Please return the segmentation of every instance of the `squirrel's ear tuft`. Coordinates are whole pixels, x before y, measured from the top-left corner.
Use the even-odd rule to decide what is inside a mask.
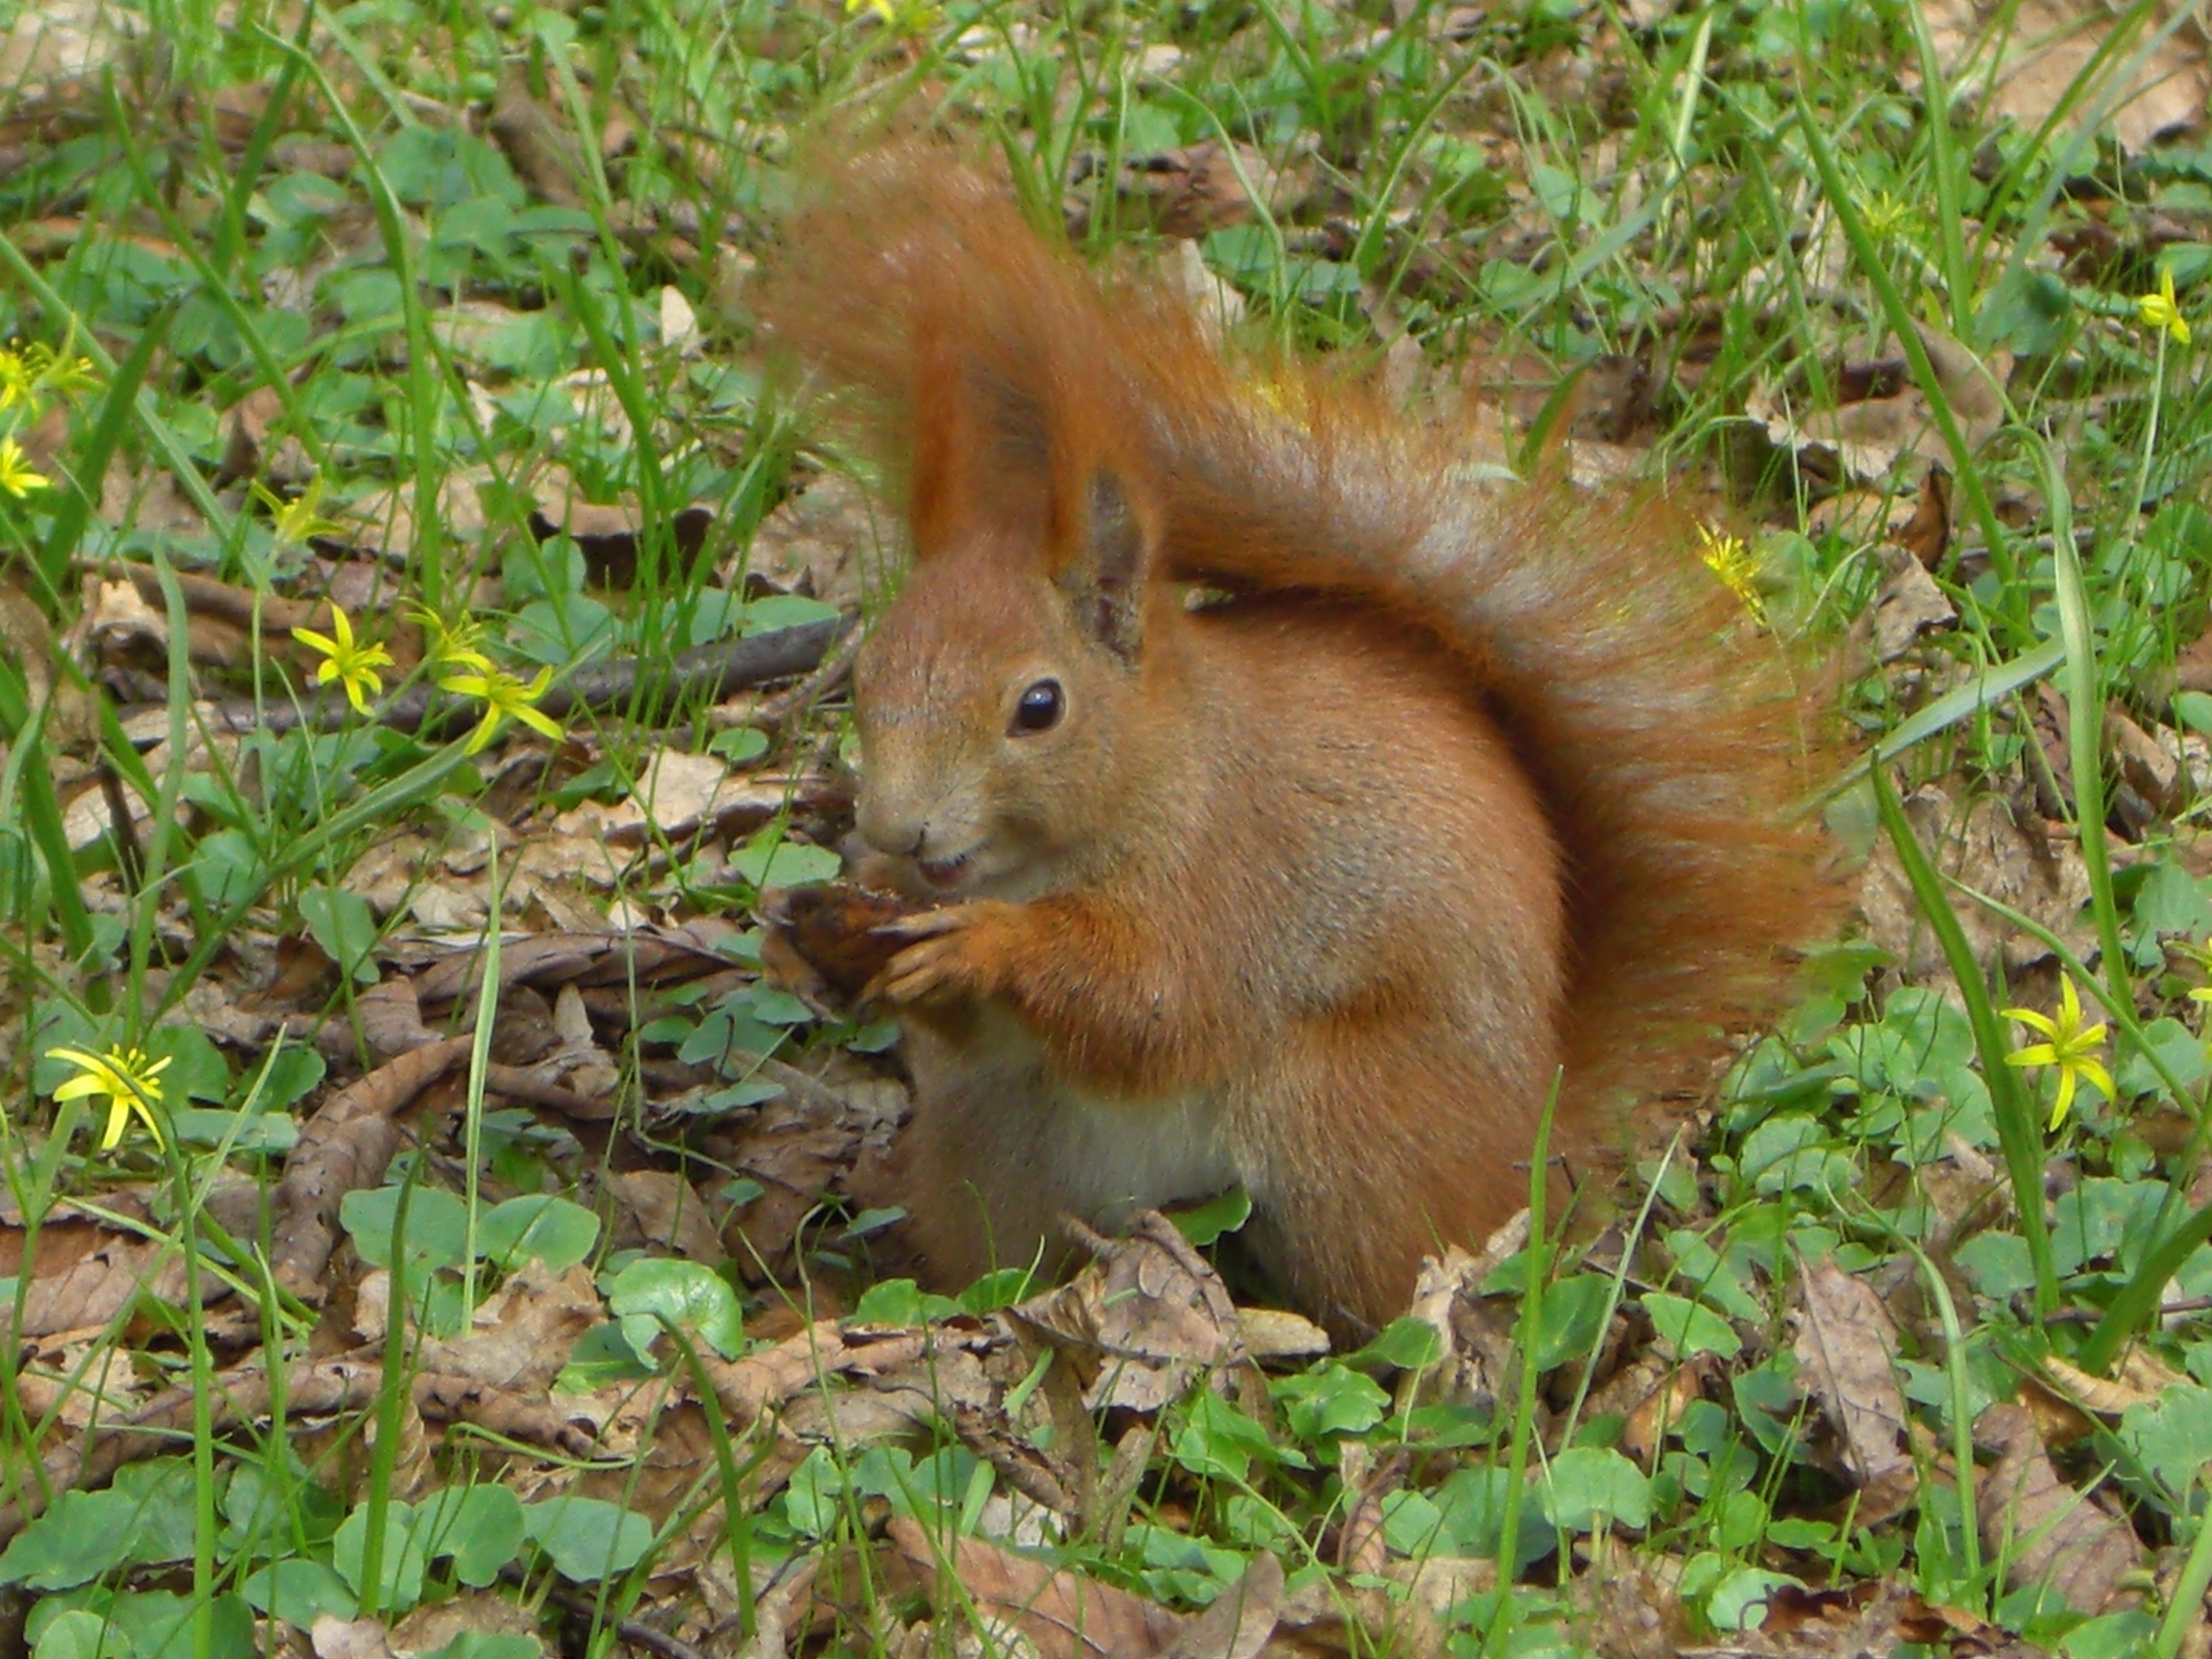
[[[1073,606],[1078,626],[1090,637],[1124,660],[1134,660],[1142,643],[1144,600],[1151,563],[1150,535],[1139,507],[1120,474],[1103,468],[1093,473],[1083,492],[1082,511],[1072,556],[1063,567],[1061,583]]]

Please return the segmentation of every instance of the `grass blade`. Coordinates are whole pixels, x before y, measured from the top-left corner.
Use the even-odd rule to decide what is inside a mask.
[[[2037,1312],[2047,1313],[2057,1306],[2057,1282],[2043,1202],[2043,1142],[2036,1116],[2015,1071],[2006,1061],[2008,1049],[2002,1028],[1971,947],[1934,867],[1905,817],[1885,769],[1877,766],[1871,775],[1881,819],[1916,897],[1936,934],[1966,1004],[2031,1258]]]

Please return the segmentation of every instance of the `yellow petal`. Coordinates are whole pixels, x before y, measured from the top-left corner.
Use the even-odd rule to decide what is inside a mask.
[[[2035,1011],[2023,1008],[2014,1008],[2003,1011],[2004,1018],[2031,1028],[2055,1039],[2058,1035],[2058,1025],[2051,1018]]]
[[[2070,977],[2062,975],[2061,985],[2062,988],[2060,1022],[2070,1029],[2078,1027],[2081,1014],[2080,1000],[2074,983]]]
[[[563,729],[558,721],[538,708],[526,705],[513,709],[515,718],[553,741],[561,741],[564,736]]]

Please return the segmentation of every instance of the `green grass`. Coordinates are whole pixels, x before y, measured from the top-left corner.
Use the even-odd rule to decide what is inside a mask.
[[[2125,151],[2108,120],[2135,64],[2180,25],[2136,4],[2046,115],[1989,113],[2005,7],[1982,49],[1946,64],[1918,6],[775,6],[632,0],[564,9],[480,0],[371,0],[303,15],[154,2],[87,23],[90,70],[0,90],[0,334],[36,380],[0,410],[0,435],[49,482],[15,494],[0,451],[0,1017],[7,1056],[0,1294],[21,1332],[53,1259],[140,1242],[184,1271],[109,1316],[0,1345],[0,1504],[46,1509],[0,1558],[40,1659],[197,1659],[253,1648],[257,1611],[307,1623],[506,1597],[596,1655],[640,1641],[635,1620],[713,1648],[815,1601],[830,1651],[890,1651],[915,1602],[878,1547],[888,1516],[917,1521],[941,1553],[1025,1514],[1002,1455],[1017,1443],[1078,1493],[1041,1558],[1185,1613],[1279,1557],[1297,1595],[1353,1619],[1355,1651],[1420,1650],[1402,1607],[1405,1563],[1456,1556],[1511,1562],[1518,1588],[1470,1581],[1443,1615],[1448,1650],[1535,1654],[1589,1645],[1594,1547],[1620,1547],[1656,1574],[1699,1640],[1724,1643],[1782,1586],[1899,1584],[2026,1638],[2087,1656],[2181,1652],[2201,1617],[2212,1534],[2212,1211],[2201,1004],[2212,907],[2194,856],[2206,790],[2186,772],[2170,799],[2113,763],[2106,710],[2178,742],[2212,738],[2212,698],[2174,686],[2176,658],[2205,629],[2212,378],[2140,302],[2170,277],[2180,315],[2209,323],[2212,150],[2198,137]],[[336,575],[363,636],[398,647],[383,693],[439,679],[407,607],[484,624],[482,648],[524,680],[679,652],[827,614],[804,596],[762,596],[744,581],[761,523],[822,472],[854,470],[763,373],[745,289],[796,147],[821,124],[882,112],[945,120],[1003,158],[1041,222],[1084,208],[1086,255],[1143,263],[1174,252],[1137,197],[1100,190],[1127,160],[1231,140],[1246,183],[1285,182],[1198,241],[1255,343],[1409,375],[1416,409],[1468,420],[1474,459],[1620,453],[1742,537],[1776,629],[1846,664],[1838,703],[1863,747],[1826,807],[1841,843],[1897,871],[1933,944],[1840,945],[1717,1090],[1711,1125],[1647,1170],[1650,1189],[1625,1255],[1549,1242],[1495,1268],[1486,1304],[1498,1367],[1480,1387],[1438,1392],[1457,1365],[1430,1333],[1395,1325],[1362,1352],[1184,1391],[1115,1452],[1131,1422],[1088,1414],[1038,1352],[945,1361],[921,1392],[981,1386],[990,1433],[959,1432],[949,1409],[892,1431],[822,1377],[805,1437],[780,1439],[736,1407],[732,1369],[781,1334],[786,1296],[963,1332],[1024,1292],[1015,1273],[956,1302],[870,1284],[884,1220],[803,1192],[790,1212],[746,1139],[785,1060],[849,1080],[883,1065],[883,1028],[823,1019],[758,984],[751,904],[761,884],[822,878],[836,814],[796,781],[782,800],[695,843],[647,830],[604,882],[555,878],[564,812],[617,801],[664,750],[714,754],[767,781],[833,775],[844,752],[841,705],[733,725],[705,698],[574,715],[555,746],[514,724],[471,754],[465,718],[416,732],[347,718],[234,734],[196,698],[283,714],[313,695],[317,658],[258,613],[232,632],[225,665],[194,659],[188,579],[231,583],[261,608],[316,600]],[[601,975],[591,1012],[613,1123],[569,1125],[492,1098],[488,1034],[380,1186],[343,1214],[348,1286],[380,1263],[402,1321],[369,1339],[273,1279],[267,1211],[297,1126],[379,1049],[380,1000],[418,967],[422,915],[497,910],[523,933],[568,915],[720,916],[726,969],[663,983],[644,967]],[[1989,1405],[2124,1359],[2134,1393],[2053,1442],[2058,1476],[2109,1497],[2157,1571],[2141,1606],[2072,1609],[2015,1571],[2058,1518],[2006,1526],[2002,1496],[1959,1478]],[[521,1393],[542,1407],[556,1375],[631,1414],[605,1447],[525,1434],[415,1397],[468,1318],[525,1270],[613,1317]],[[1911,1494],[1874,1510],[1823,1427],[1791,1322],[1814,1262],[1882,1286],[1911,1425]],[[1875,670],[1862,643],[1885,569],[1881,526],[1917,496],[1931,460],[1953,479],[1952,526],[1933,575],[1956,616]],[[1948,805],[2000,797],[2083,875],[2078,913],[1915,838]],[[100,1147],[52,1050],[143,1048],[161,1080],[167,1143]],[[2055,1005],[2059,974],[2106,1026],[2114,1099],[2087,1085],[2054,1127],[2055,1072],[2005,1061],[2022,1038],[2004,1011]],[[630,1231],[615,1178],[641,1168],[737,1216],[720,1271]],[[1869,364],[1929,412],[1886,470],[1843,478],[1801,434],[1867,404]],[[99,1423],[176,1387],[155,1453],[63,1498],[43,1488]],[[152,567],[149,626],[134,655],[52,651],[116,563]],[[325,1399],[309,1365],[356,1341],[369,1378],[293,1437],[235,1402],[236,1366]],[[529,1016],[538,993],[478,978],[427,1020],[440,1035]],[[530,527],[568,501],[629,507],[619,584],[603,543]],[[248,396],[265,416],[258,495],[225,456]],[[991,1623],[975,1583],[938,1603],[936,1639]],[[150,809],[128,834],[83,829],[87,800],[133,796]],[[1622,1380],[1629,1358],[1693,1364],[1673,1395]],[[1380,1521],[1381,1576],[1351,1570],[1344,1532]],[[698,1080],[688,1111],[658,1111],[672,1066]],[[749,1252],[786,1256],[787,1291],[760,1289]],[[1960,354],[1995,366],[1994,406],[1960,379]]]

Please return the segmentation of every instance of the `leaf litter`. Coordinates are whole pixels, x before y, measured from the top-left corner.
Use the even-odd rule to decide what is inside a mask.
[[[1210,1261],[1163,1217],[1119,1239],[1066,1285],[1029,1285],[1018,1273],[963,1302],[927,1297],[897,1278],[896,1218],[870,1203],[907,1109],[884,1046],[847,1000],[878,966],[869,897],[822,884],[850,821],[836,705],[850,651],[826,612],[849,618],[891,563],[876,498],[809,453],[779,501],[684,493],[649,503],[599,463],[649,437],[665,456],[732,441],[691,408],[640,428],[605,365],[568,362],[526,385],[533,343],[555,307],[532,280],[459,284],[429,313],[428,343],[488,431],[526,394],[559,404],[571,440],[433,480],[435,494],[343,455],[329,532],[272,544],[246,487],[303,500],[331,454],[276,387],[241,369],[195,436],[218,506],[151,457],[118,450],[94,512],[106,538],[58,641],[35,600],[6,635],[68,766],[69,844],[98,854],[153,838],[163,804],[94,758],[97,708],[82,679],[114,703],[151,780],[184,769],[238,799],[282,803],[283,757],[252,734],[347,729],[342,699],[298,696],[313,664],[289,636],[370,616],[404,676],[428,642],[398,607],[411,552],[434,521],[469,605],[589,632],[677,560],[708,563],[757,631],[663,675],[617,653],[568,676],[558,743],[521,738],[480,761],[482,824],[374,822],[325,896],[254,901],[184,996],[218,1070],[309,1057],[320,1068],[206,1194],[205,1212],[238,1241],[259,1241],[260,1283],[219,1243],[202,1258],[203,1391],[173,1382],[187,1286],[172,1209],[141,1168],[39,1211],[0,1205],[0,1268],[15,1276],[12,1444],[39,1466],[10,1478],[0,1534],[11,1554],[58,1496],[168,1457],[204,1414],[224,1443],[228,1505],[282,1424],[316,1480],[357,1514],[386,1457],[395,1501],[496,1487],[529,1506],[538,1585],[561,1620],[600,1620],[595,1560],[616,1562],[637,1517],[661,1550],[610,1626],[618,1641],[674,1658],[788,1650],[860,1634],[919,1651],[931,1628],[1019,1638],[1032,1651],[1152,1655],[1457,1651],[1502,1547],[1522,1568],[1556,1558],[1568,1608],[1601,1650],[1669,1652],[1723,1631],[1736,1651],[1859,1651],[1906,1639],[1954,1652],[2028,1652],[2005,1628],[1905,1588],[1878,1552],[1840,1565],[1962,1474],[1928,1438],[1929,1369],[1944,1344],[1926,1317],[1879,1290],[1863,1244],[1830,1237],[1792,1262],[1692,1190],[1614,1285],[1598,1252],[1564,1282],[1546,1386],[1533,1402],[1540,1451],[1632,1487],[1684,1492],[1720,1518],[1695,1549],[1580,1492],[1602,1523],[1500,1536],[1487,1445],[1518,1385],[1523,1334],[1507,1276],[1526,1232],[1425,1274],[1408,1321],[1328,1357],[1325,1337],[1292,1317],[1240,1305]],[[1510,87],[1486,82],[1445,122],[1461,169],[1414,165],[1431,209],[1376,222],[1406,284],[1385,295],[1345,262],[1358,234],[1340,186],[1364,137],[1262,146],[1179,140],[1085,153],[1071,167],[1079,234],[1103,217],[1200,249],[1193,286],[1235,301],[1261,295],[1252,228],[1276,227],[1316,312],[1336,325],[1433,316],[1518,259],[1539,276],[1591,228],[1525,119],[1528,99],[1595,110],[1616,133],[1614,65],[1667,20],[1650,6],[1514,48]],[[1844,331],[1816,396],[1811,356],[1783,355],[1750,379],[1731,416],[1880,568],[1869,614],[1887,695],[1924,709],[1964,684],[1960,643],[1990,551],[1960,508],[1931,404],[1876,331]],[[1976,1540],[2010,1588],[2052,1592],[2074,1612],[2137,1617],[2148,1548],[2160,1536],[2102,1477],[2097,1423],[2061,1437],[1976,1370]],[[1967,761],[1915,781],[1909,818],[1948,875],[2041,921],[2078,959],[2094,955],[2062,702],[2034,695],[1988,719],[2012,741],[2017,787]],[[1641,465],[1645,449],[1711,383],[1723,331],[1692,307],[1629,317],[1560,406],[1570,469],[1609,478]],[[481,130],[507,158],[518,210],[576,212],[639,165],[638,118],[606,95],[595,131],[519,70],[459,107],[406,89],[400,102],[447,131]],[[100,8],[25,9],[3,49],[33,80],[0,135],[9,178],[102,121],[95,77],[138,49],[135,27]],[[2105,723],[2154,946],[2208,927],[2163,872],[2155,839],[2196,798],[2187,706],[2154,696]],[[526,1603],[451,1576],[441,1600],[357,1619],[289,1601],[270,1626],[321,1659],[537,1649],[546,1626]],[[702,370],[727,360],[708,303],[737,297],[749,257],[686,203],[617,204],[634,263],[680,273],[653,288],[651,347]],[[1471,313],[1465,362],[1447,371],[1403,328],[1388,362],[1395,388],[1485,433],[1528,430],[1562,386],[1557,357]],[[2046,1413],[2056,1381],[2172,1483],[2189,1449],[2205,1374],[2147,1363],[2124,1396],[2058,1358],[2007,1388]],[[2176,152],[2202,134],[2203,42],[2155,11],[2156,45],[2106,91],[2112,133],[2128,156]],[[2028,263],[2077,288],[2202,239],[2185,191],[2139,216],[2096,204],[2068,207]],[[2100,34],[2057,8],[2024,6],[1979,113],[2019,133],[2059,115]],[[1984,449],[2048,353],[1972,350],[1923,319],[1918,338],[1971,447]],[[319,326],[349,273],[381,259],[374,216],[349,190],[318,246],[267,278]],[[1902,872],[1886,851],[1865,877],[1887,990],[1949,986]],[[88,247],[179,257],[166,228],[137,216],[103,228],[81,200],[10,224],[25,256],[52,273]],[[489,1157],[477,1224],[522,1243],[470,1261],[433,1202],[465,1183],[472,1082]],[[1974,906],[1961,913],[1975,958],[2032,985],[2057,959],[2041,940]],[[2001,49],[1978,9],[1928,10],[1936,61],[1962,76]],[[222,155],[236,157],[270,106],[267,88],[228,88],[200,105]],[[1728,1486],[1713,1419],[1732,1408],[1789,1492]],[[321,131],[276,140],[291,181],[340,185],[359,157]],[[417,1249],[377,1244],[363,1199],[422,1200]],[[2118,1266],[2128,1246],[2077,1184],[2083,1264]],[[1487,27],[1480,8],[1393,15],[1456,46]],[[120,917],[136,896],[120,858],[85,881],[87,907]],[[1997,1177],[1972,1123],[1947,1127],[1949,1165],[1987,1187]],[[376,728],[437,728],[428,680],[397,692]],[[1808,1190],[1818,1148],[1755,1164],[1761,1192]],[[955,56],[1012,62],[1029,25],[960,35]],[[1152,46],[1143,74],[1195,74],[1220,42]],[[567,1212],[523,1223],[507,1206],[556,1197],[599,1231],[568,1255]],[[1362,21],[1330,45],[1338,64],[1389,48],[1391,31]],[[434,251],[446,203],[410,198],[403,233]],[[2002,1303],[1997,1249],[1946,1267]],[[207,925],[171,901],[159,921],[179,960]],[[1831,226],[1811,258],[1828,295],[1849,286]],[[1641,1274],[1666,1275],[1698,1315],[1661,1318]],[[404,374],[410,346],[390,327],[370,343],[386,371]],[[1316,1502],[1271,1517],[1256,1472]],[[1999,512],[2033,518],[2038,489],[2000,481]],[[27,434],[41,467],[57,465],[66,422]],[[501,930],[495,997],[483,1000],[488,925]],[[1786,1335],[1759,1330],[1759,1297],[1790,1315]],[[621,723],[665,713],[683,723],[637,735]],[[173,628],[192,678],[173,688]]]

